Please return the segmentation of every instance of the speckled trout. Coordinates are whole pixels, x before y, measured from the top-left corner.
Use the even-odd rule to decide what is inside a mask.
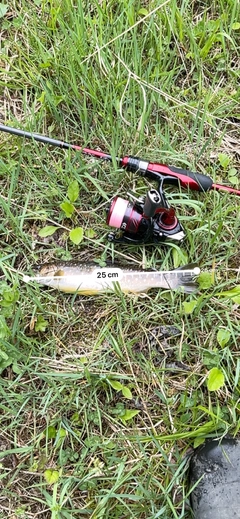
[[[69,262],[56,262],[42,265],[35,276],[24,276],[23,280],[26,282],[36,282],[56,289],[68,293],[76,293],[82,295],[93,295],[115,289],[116,283],[119,284],[121,290],[125,293],[143,293],[152,288],[161,288],[173,290],[182,287],[183,291],[187,293],[193,292],[197,287],[196,278],[200,272],[200,268],[195,264],[190,264],[175,270],[168,271],[144,270],[133,268],[120,267],[115,266],[99,267],[95,264],[87,264],[67,261]]]

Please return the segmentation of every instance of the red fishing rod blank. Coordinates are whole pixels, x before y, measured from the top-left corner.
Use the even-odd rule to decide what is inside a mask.
[[[168,177],[167,182],[170,184],[180,185],[185,188],[205,192],[211,189],[222,190],[235,195],[240,196],[240,190],[224,185],[213,183],[213,180],[208,176],[194,172],[189,171],[184,169],[157,163],[152,163],[138,157],[130,156],[124,156],[126,157],[116,159],[120,166],[129,171],[135,172],[141,175],[154,180],[160,180],[162,176]],[[112,161],[112,156],[100,151],[75,145],[59,140],[54,139],[38,134],[18,129],[0,124],[0,131],[6,132],[21,137],[36,140],[36,141],[66,149],[72,149],[80,152],[100,159]]]

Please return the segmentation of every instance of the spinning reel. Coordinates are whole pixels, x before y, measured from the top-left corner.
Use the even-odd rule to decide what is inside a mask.
[[[168,203],[163,188],[164,182],[171,183],[173,177],[163,177],[158,174],[156,180],[158,180],[158,189],[150,189],[147,193],[145,197],[138,198],[132,197],[133,201],[129,201],[117,196],[112,199],[110,207],[107,211],[107,225],[120,230],[108,234],[108,240],[117,243],[124,243],[137,245],[147,243],[159,243],[167,239],[177,241],[181,241],[185,236],[184,230],[176,216],[175,211]]]

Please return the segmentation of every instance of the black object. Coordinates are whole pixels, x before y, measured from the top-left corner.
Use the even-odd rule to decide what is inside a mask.
[[[191,502],[194,515],[194,519],[240,519],[240,441],[230,438],[225,438],[222,440],[212,440],[208,441],[202,446],[197,449],[191,460],[190,467],[190,482],[191,488],[198,482],[196,487],[191,494]]]

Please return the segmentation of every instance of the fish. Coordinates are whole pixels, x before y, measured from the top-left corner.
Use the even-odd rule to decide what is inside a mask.
[[[189,264],[178,269],[167,271],[150,270],[138,269],[130,267],[121,267],[114,265],[104,267],[100,267],[92,263],[82,263],[74,261],[56,261],[56,262],[44,264],[38,268],[38,273],[34,276],[24,276],[22,280],[28,283],[33,282],[48,286],[63,292],[84,295],[94,295],[115,289],[118,285],[123,293],[144,293],[153,288],[160,288],[174,290],[181,287],[185,293],[191,293],[197,289],[196,277],[200,274],[200,267],[196,264]]]

